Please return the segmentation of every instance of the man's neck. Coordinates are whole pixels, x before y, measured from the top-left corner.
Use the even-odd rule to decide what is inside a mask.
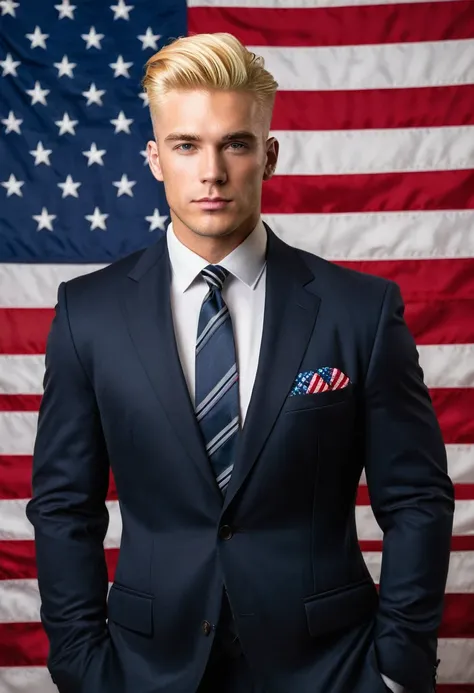
[[[228,255],[244,241],[254,230],[258,222],[258,217],[257,219],[244,225],[230,234],[217,237],[199,235],[180,223],[176,224],[173,218],[173,231],[180,242],[192,251],[204,259],[210,264],[217,264]]]

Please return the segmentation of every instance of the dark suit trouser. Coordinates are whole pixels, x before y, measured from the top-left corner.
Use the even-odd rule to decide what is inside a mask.
[[[228,601],[224,594],[221,615],[217,628],[214,642],[205,672],[199,686],[197,693],[264,693],[263,689],[253,681],[253,676],[236,635]]]

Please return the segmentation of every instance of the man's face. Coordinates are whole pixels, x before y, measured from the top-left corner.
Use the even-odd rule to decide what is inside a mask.
[[[229,91],[211,91],[170,91],[162,107],[152,115],[156,140],[148,143],[148,153],[152,172],[157,179],[163,182],[175,229],[189,235],[189,230],[200,236],[216,238],[230,235],[239,230],[252,230],[260,215],[262,181],[271,177],[278,157],[278,142],[273,138],[267,139],[268,125],[252,94]],[[212,198],[224,198],[223,202],[212,202]],[[205,202],[202,198],[211,198],[211,202]]]

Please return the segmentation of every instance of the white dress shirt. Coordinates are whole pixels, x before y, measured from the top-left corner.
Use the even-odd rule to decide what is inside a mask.
[[[217,263],[229,271],[222,293],[232,320],[239,378],[239,394],[241,421],[243,427],[255,379],[262,337],[265,295],[267,233],[261,219],[254,230],[242,243],[223,259]],[[167,230],[167,242],[172,271],[171,290],[171,305],[178,352],[192,402],[195,404],[195,349],[200,311],[203,300],[208,291],[208,286],[200,271],[210,263],[186,247],[175,235],[171,223]]]
[[[267,233],[261,218],[255,228],[243,242],[222,260],[217,263],[229,271],[222,293],[232,320],[239,378],[239,397],[241,421],[243,427],[255,379],[262,338],[265,298]],[[167,242],[172,274],[170,294],[174,328],[178,351],[191,400],[195,406],[195,348],[200,311],[203,300],[208,291],[208,285],[200,273],[209,262],[192,251],[177,238],[170,223],[167,229]],[[385,684],[395,693],[403,693],[403,687],[382,675]]]

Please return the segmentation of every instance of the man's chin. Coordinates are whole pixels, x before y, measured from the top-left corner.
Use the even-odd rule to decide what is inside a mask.
[[[229,220],[224,221],[225,220],[200,220],[188,226],[198,235],[204,237],[213,238],[226,237],[233,233],[238,227],[238,222],[233,222]]]

